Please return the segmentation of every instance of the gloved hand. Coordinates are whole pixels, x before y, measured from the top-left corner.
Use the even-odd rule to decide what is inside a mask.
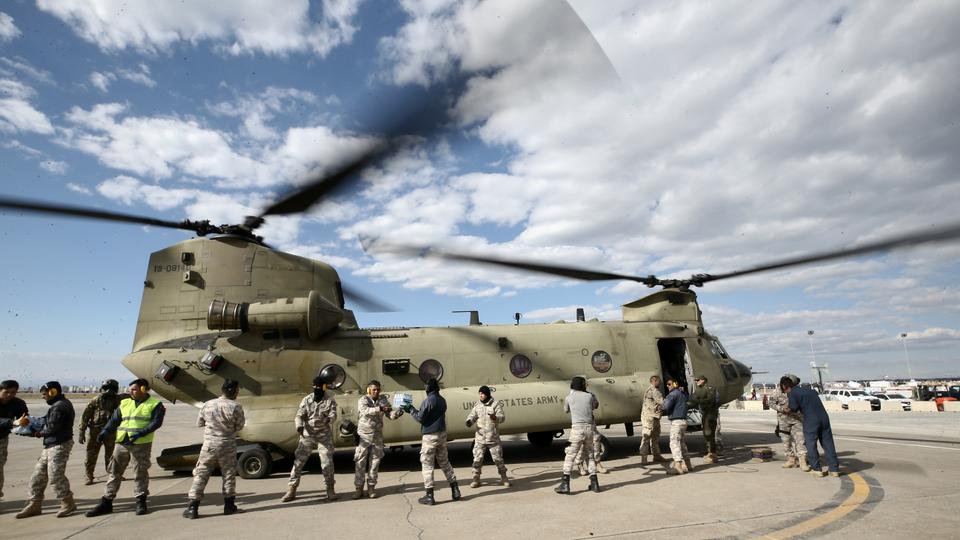
[[[411,412],[413,411],[413,406],[410,404],[405,404],[400,408],[406,412],[410,413]]]
[[[296,428],[299,435],[303,436],[304,426],[300,426]]]
[[[78,440],[79,444],[85,444],[86,442],[86,429],[79,431]]]
[[[106,438],[107,434],[105,432],[101,431],[97,436],[97,441],[103,443]]]
[[[133,434],[129,436],[129,440],[132,444],[133,443],[141,437],[141,434],[139,433],[133,433]]]
[[[496,420],[496,414],[491,413],[489,416],[491,419],[492,420]]]
[[[473,422],[469,419],[468,418],[465,422],[466,427],[469,428],[472,426]]]

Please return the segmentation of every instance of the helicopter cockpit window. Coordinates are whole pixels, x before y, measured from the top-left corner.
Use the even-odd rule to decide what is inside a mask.
[[[728,363],[723,363],[725,364],[721,364],[721,369],[724,376],[727,382],[733,382],[737,380],[738,376],[736,369],[733,365]]]
[[[516,354],[510,359],[509,366],[510,371],[516,378],[524,378],[530,375],[532,371],[532,362],[528,357],[522,354]]]
[[[709,340],[711,352],[717,357],[725,359],[729,357],[726,351],[720,343],[719,340]]]
[[[598,349],[593,355],[591,361],[593,367],[597,372],[604,373],[608,372],[612,366],[612,357],[606,352]]]
[[[346,373],[342,366],[335,364],[328,364],[320,370],[319,375],[330,381],[327,386],[332,389],[336,389],[342,386],[346,378]]]
[[[426,359],[420,365],[418,371],[419,378],[425,383],[432,378],[439,380],[441,380],[444,372],[442,364],[438,361],[434,359]]]
[[[750,368],[743,364],[736,361],[732,361],[735,367],[740,376],[744,378],[748,378],[752,377],[752,373]]]

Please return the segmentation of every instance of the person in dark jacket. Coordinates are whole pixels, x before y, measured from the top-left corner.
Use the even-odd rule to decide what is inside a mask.
[[[73,426],[75,418],[75,412],[72,404],[63,394],[61,384],[56,381],[50,381],[41,387],[42,394],[49,407],[44,419],[44,427],[34,433],[35,437],[42,438],[43,447],[29,483],[29,502],[15,517],[19,519],[39,515],[46,488],[49,480],[61,502],[57,517],[67,517],[75,511],[76,507],[65,470],[73,445]],[[30,421],[26,418],[21,418],[20,425],[25,425]]]
[[[4,480],[3,471],[7,458],[7,451],[10,433],[18,425],[20,418],[28,416],[28,409],[26,403],[21,399],[16,397],[20,386],[16,380],[5,380],[0,383],[0,499],[3,499],[3,490]]]
[[[707,376],[701,375],[696,377],[695,382],[697,386],[689,401],[688,406],[698,408],[702,414],[702,427],[706,453],[704,463],[716,463],[717,459],[718,449],[716,442],[716,434],[718,423],[720,399],[718,390],[708,384]]]
[[[421,426],[422,442],[420,455],[422,467],[422,472],[426,494],[417,501],[428,506],[435,504],[434,493],[434,474],[435,464],[441,468],[450,486],[453,500],[459,500],[461,496],[454,470],[448,460],[446,427],[445,422],[446,402],[439,392],[440,388],[437,379],[431,378],[426,385],[426,397],[419,410],[411,407],[411,415]]]
[[[668,394],[661,405],[662,414],[667,415],[671,425],[670,432],[670,447],[673,459],[672,467],[668,470],[668,474],[683,474],[691,471],[692,467],[685,439],[687,424],[687,396],[676,379],[670,377],[667,381]]]
[[[839,476],[839,465],[831,428],[830,420],[819,396],[814,390],[797,386],[791,378],[785,376],[780,379],[780,386],[782,391],[788,394],[788,405],[790,410],[802,413],[804,443],[807,451],[807,460],[811,469],[810,473],[818,477],[827,476],[822,470],[817,445],[818,440],[824,451],[830,476]]]

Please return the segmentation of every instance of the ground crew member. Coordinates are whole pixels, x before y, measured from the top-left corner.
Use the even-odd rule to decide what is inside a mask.
[[[367,484],[367,494],[369,498],[376,498],[375,486],[377,482],[380,463],[384,456],[383,428],[384,424],[384,417],[397,420],[403,413],[402,409],[394,411],[388,401],[381,394],[381,383],[376,380],[372,380],[367,384],[366,394],[358,399],[358,408],[359,420],[357,429],[358,443],[354,453],[355,471],[355,489],[354,500],[363,497],[363,490],[365,479]]]
[[[332,428],[337,418],[337,404],[333,395],[326,391],[327,380],[319,375],[313,379],[313,393],[307,395],[301,400],[295,419],[296,429],[300,436],[286,494],[281,498],[282,502],[288,502],[295,499],[303,469],[311,453],[316,450],[321,462],[321,469],[326,483],[326,501],[336,500],[333,455],[334,451],[332,433]]]
[[[78,442],[86,445],[85,471],[86,475],[86,485],[92,485],[94,481],[94,474],[101,447],[104,449],[104,466],[109,467],[109,462],[113,452],[115,441],[113,437],[107,437],[101,442],[98,436],[118,407],[121,401],[129,396],[125,394],[119,394],[119,384],[116,380],[108,379],[103,382],[100,389],[101,393],[90,401],[85,408],[81,416],[78,437]],[[92,433],[88,441],[87,437],[87,429]]]
[[[195,520],[198,516],[198,507],[203,497],[205,488],[214,469],[219,467],[222,477],[222,490],[224,498],[223,515],[230,515],[236,513],[238,509],[235,503],[237,466],[237,456],[236,443],[237,433],[245,426],[245,418],[242,406],[235,401],[239,391],[239,382],[231,379],[225,379],[221,387],[221,397],[208,401],[202,406],[198,416],[197,427],[204,427],[203,443],[198,460],[193,472],[194,480],[188,495],[189,501],[188,507],[183,513],[184,517]]]
[[[661,377],[654,375],[649,378],[650,385],[644,394],[641,418],[641,442],[639,450],[642,465],[646,465],[648,456],[652,454],[654,463],[663,462],[660,450],[659,439],[661,431],[661,405],[663,401],[663,396],[660,390]]]
[[[485,451],[489,453],[500,475],[500,485],[509,487],[510,483],[507,476],[507,470],[504,463],[502,446],[498,426],[505,421],[505,416],[502,403],[498,400],[494,399],[490,388],[485,385],[478,388],[479,399],[474,405],[466,419],[465,425],[469,428],[475,425],[476,429],[473,448],[473,479],[471,483],[472,489],[480,486],[481,472]]]
[[[702,414],[702,428],[705,445],[705,452],[704,463],[717,463],[717,446],[715,436],[718,423],[720,399],[718,391],[714,387],[707,384],[708,380],[705,375],[696,376],[695,382],[697,387],[688,402],[688,407],[698,407]]]
[[[668,469],[668,474],[684,474],[690,472],[692,468],[685,439],[687,424],[687,397],[676,379],[671,378],[667,379],[667,387],[670,391],[661,405],[661,412],[667,415],[671,423],[670,436],[670,445],[673,461],[672,468]]]
[[[50,381],[39,388],[49,408],[44,418],[44,428],[34,433],[35,437],[42,438],[43,448],[29,482],[29,502],[15,517],[19,519],[39,515],[48,481],[54,488],[56,495],[61,502],[57,517],[67,517],[77,510],[65,471],[73,444],[73,425],[75,418],[75,412],[72,404],[63,394],[61,384],[56,381]],[[19,421],[20,425],[27,425],[30,420],[26,417],[21,417]]]
[[[828,415],[817,393],[810,389],[797,386],[789,377],[783,377],[780,381],[781,390],[788,394],[788,405],[791,411],[801,412],[803,419],[803,433],[807,454],[807,460],[811,469],[810,473],[821,477],[827,475],[821,468],[819,452],[817,446],[818,440],[823,448],[826,458],[830,476],[839,476],[839,464]]]
[[[446,426],[445,425],[446,402],[439,392],[440,388],[437,379],[431,377],[426,384],[426,397],[418,410],[409,405],[407,406],[412,418],[421,424],[422,443],[420,455],[425,491],[425,495],[417,500],[420,504],[435,505],[434,490],[434,473],[435,465],[441,468],[450,486],[453,500],[459,500],[461,495],[455,473],[448,459]]]
[[[0,383],[0,499],[2,499],[4,482],[3,470],[7,459],[9,438],[11,431],[19,424],[19,420],[29,415],[26,403],[21,399],[16,397],[20,386],[16,380],[5,380]]]
[[[601,463],[602,457],[602,449],[601,436],[598,427],[594,421],[592,439],[593,447],[593,456],[597,473],[606,474],[609,472]],[[583,446],[575,457],[579,476],[585,476],[588,474],[587,466]]]
[[[109,477],[103,496],[97,506],[85,513],[86,517],[95,517],[113,512],[113,503],[123,479],[123,475],[132,459],[135,474],[134,487],[134,495],[136,499],[136,515],[148,514],[147,499],[149,492],[149,469],[151,465],[151,453],[155,432],[162,426],[166,410],[160,400],[149,394],[149,382],[145,379],[139,378],[130,382],[127,389],[130,397],[121,401],[120,405],[98,436],[102,441],[112,436],[116,444],[108,468]]]
[[[577,454],[583,450],[590,479],[589,490],[599,493],[600,489],[597,477],[593,446],[593,434],[595,430],[593,412],[600,405],[593,394],[586,391],[586,378],[579,376],[574,376],[571,381],[571,390],[564,402],[564,411],[571,415],[571,428],[568,445],[565,450],[565,458],[563,466],[561,484],[555,488],[555,492],[563,494],[570,494],[570,477]]]
[[[806,458],[806,451],[803,434],[803,418],[801,413],[791,411],[789,407],[788,396],[778,385],[768,400],[769,407],[777,412],[777,426],[776,431],[784,445],[784,453],[787,460],[782,468],[792,468],[801,467],[802,471],[807,472],[811,470]],[[796,387],[801,380],[796,375],[788,374],[783,376],[790,379]]]

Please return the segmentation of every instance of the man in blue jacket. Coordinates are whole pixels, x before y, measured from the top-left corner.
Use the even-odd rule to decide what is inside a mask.
[[[788,405],[790,410],[802,413],[804,443],[807,451],[807,460],[811,469],[810,473],[820,478],[827,475],[822,471],[817,443],[818,439],[823,448],[828,466],[830,476],[839,476],[839,466],[829,418],[820,398],[814,390],[797,386],[791,378],[786,376],[781,378],[780,383],[781,390],[788,394]]]
[[[661,405],[662,414],[667,415],[670,421],[670,447],[673,459],[672,467],[668,469],[668,474],[684,474],[692,470],[692,465],[689,456],[685,438],[687,427],[687,396],[676,379],[670,377],[667,381],[668,394]]]
[[[435,463],[440,467],[450,485],[453,500],[459,500],[461,496],[454,470],[448,460],[446,427],[445,422],[446,402],[439,392],[440,388],[437,379],[431,378],[426,385],[426,397],[419,410],[410,407],[411,416],[421,425],[422,442],[420,455],[422,467],[422,472],[426,494],[417,500],[420,504],[435,505],[434,492],[434,475]]]
[[[74,513],[76,507],[65,471],[73,444],[73,428],[75,413],[72,403],[63,394],[62,387],[58,381],[51,381],[40,387],[44,399],[49,406],[46,416],[43,429],[34,433],[35,437],[42,438],[43,448],[29,482],[29,500],[27,506],[14,517],[18,519],[34,516],[40,514],[45,490],[49,481],[61,503],[57,517],[64,517]],[[28,418],[21,418],[20,422],[23,426],[28,422]]]

